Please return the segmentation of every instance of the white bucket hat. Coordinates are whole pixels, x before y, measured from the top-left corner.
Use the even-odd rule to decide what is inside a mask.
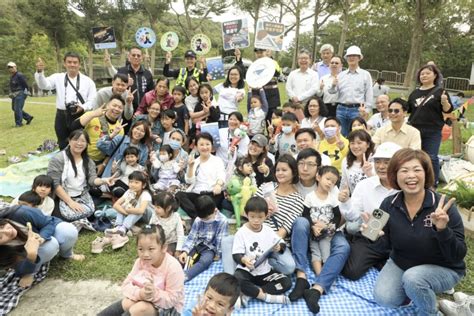
[[[384,142],[378,146],[373,156],[373,159],[382,158],[387,159],[391,159],[394,154],[399,150],[403,148],[402,147],[392,142]]]
[[[359,55],[362,60],[363,58],[363,54],[362,56],[361,49],[357,46],[353,45],[348,48],[345,55],[344,56],[345,59],[347,59],[347,56],[352,55]]]

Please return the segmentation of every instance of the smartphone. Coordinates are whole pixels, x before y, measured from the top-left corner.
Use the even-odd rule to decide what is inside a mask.
[[[380,209],[375,209],[372,213],[367,224],[367,227],[362,231],[362,235],[372,241],[376,241],[379,237],[379,233],[384,227],[387,223],[389,219],[390,215],[386,212]]]

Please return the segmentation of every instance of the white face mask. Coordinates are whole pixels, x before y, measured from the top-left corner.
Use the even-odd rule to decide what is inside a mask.
[[[163,162],[167,162],[169,159],[168,155],[159,155],[159,160]]]

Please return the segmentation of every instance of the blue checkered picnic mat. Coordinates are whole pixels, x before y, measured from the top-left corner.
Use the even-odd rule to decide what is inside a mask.
[[[321,309],[318,315],[325,316],[343,316],[396,315],[416,315],[417,311],[412,305],[395,309],[390,309],[379,306],[375,303],[372,292],[378,273],[377,269],[371,269],[366,275],[357,281],[351,281],[342,277],[338,278],[331,288],[329,294],[323,296],[319,301]],[[272,304],[265,303],[257,300],[250,300],[247,307],[234,311],[233,315],[247,315],[252,316],[275,315],[285,316],[294,315],[312,315],[303,298],[288,305]],[[223,271],[221,262],[214,262],[210,268],[189,282],[185,284],[186,297],[185,304],[185,309],[193,309],[191,305],[196,303],[196,296],[203,293],[209,279],[215,274]],[[310,283],[315,280],[315,274],[311,271],[307,271]]]

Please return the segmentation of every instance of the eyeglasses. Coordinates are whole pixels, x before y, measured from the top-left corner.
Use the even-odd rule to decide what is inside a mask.
[[[401,112],[401,110],[399,109],[388,109],[388,112],[391,113],[397,114]]]
[[[141,57],[141,54],[131,54],[132,57]]]
[[[298,166],[303,168],[305,167],[310,168],[314,168],[318,166],[317,163],[313,162],[309,162],[301,161],[299,163],[298,161]]]

